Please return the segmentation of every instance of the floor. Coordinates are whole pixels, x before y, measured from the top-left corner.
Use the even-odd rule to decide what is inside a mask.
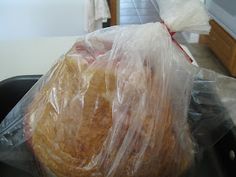
[[[215,54],[209,49],[207,45],[195,43],[191,44],[187,43],[184,43],[188,48],[196,61],[200,67],[201,67],[212,70],[218,73],[225,75],[230,76],[230,74],[227,70],[221,63]]]
[[[153,0],[120,0],[120,23],[121,25],[132,24],[141,24],[151,22],[161,21],[160,20],[158,13],[158,9],[155,2],[157,1]]]
[[[141,24],[151,22],[155,22],[160,21],[160,19],[158,11],[158,7],[155,0],[120,0],[120,25],[137,24]],[[187,46],[190,51],[200,67],[206,68],[225,75],[230,75],[229,73],[219,61],[217,57],[216,57],[206,45],[195,43],[187,43],[187,42],[180,33],[177,33],[174,37],[178,42]]]

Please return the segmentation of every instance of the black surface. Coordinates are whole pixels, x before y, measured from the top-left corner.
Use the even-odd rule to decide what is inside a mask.
[[[34,177],[32,176],[26,172],[23,171],[16,168],[15,168],[3,163],[0,163],[0,177]]]
[[[214,147],[216,153],[216,157],[217,155],[221,167],[225,176],[231,177],[235,177],[236,175],[236,137],[236,128],[234,127],[231,131],[226,134]],[[232,155],[230,158],[230,153],[232,153],[235,155],[233,159]]]
[[[230,150],[236,151],[236,129],[229,114],[227,110],[222,103],[221,100],[216,93],[217,86],[214,81],[210,82],[208,80],[200,79],[196,78],[194,82],[191,95],[191,99],[189,108],[188,117],[189,123],[193,137],[195,141],[198,146],[197,162],[194,170],[194,174],[190,175],[195,177],[199,176],[230,177],[235,177],[236,175],[235,171],[236,163],[235,159],[230,161],[229,154]]]
[[[1,82],[0,83],[0,123],[4,118],[10,111],[18,102],[28,91],[38,80],[41,76],[42,75],[28,75],[24,76],[19,76],[7,79]],[[9,166],[11,165],[4,164],[0,162],[0,177],[32,177],[32,176],[25,172],[16,168]]]
[[[1,82],[0,83],[0,123],[2,120],[18,102],[28,91],[38,80],[41,76],[42,75],[27,75],[25,76],[19,76],[7,79]]]

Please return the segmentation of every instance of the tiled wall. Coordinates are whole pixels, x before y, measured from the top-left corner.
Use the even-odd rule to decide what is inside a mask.
[[[158,9],[156,5],[155,0],[120,0],[120,23],[121,25],[130,24],[141,24],[151,22],[161,21],[160,20],[158,13]]]

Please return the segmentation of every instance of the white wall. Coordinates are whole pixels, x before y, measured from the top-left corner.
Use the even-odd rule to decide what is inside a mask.
[[[84,33],[84,4],[85,0],[0,0],[0,39],[8,39],[27,38],[31,37],[54,36],[63,36],[80,35]]]

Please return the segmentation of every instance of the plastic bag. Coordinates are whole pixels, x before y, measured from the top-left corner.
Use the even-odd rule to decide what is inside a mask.
[[[212,71],[204,69],[198,69],[197,73],[196,73],[191,92],[191,100],[188,112],[188,119],[192,129],[191,131],[199,147],[204,148],[208,148],[213,145],[225,135],[230,129],[234,127],[235,123],[236,111],[236,94],[234,93],[236,88],[236,79],[232,78],[218,74]]]
[[[193,146],[186,119],[188,99],[178,100],[175,96],[189,97],[180,84],[176,84],[176,79],[191,82],[190,71],[185,71],[170,51],[176,50],[166,28],[160,23],[104,30],[93,33],[78,41],[70,51],[52,69],[43,80],[40,87],[34,86],[40,91],[35,92],[33,98],[22,100],[12,111],[5,120],[1,134],[1,142],[7,150],[18,151],[18,145],[27,142],[38,160],[44,173],[59,176],[172,176],[183,173],[193,159]],[[19,109],[22,114],[18,119],[17,126],[11,126],[13,117],[11,114],[19,113]],[[190,90],[192,85],[186,84],[185,90]],[[144,35],[144,39],[138,39],[139,35]],[[149,47],[150,41],[153,41],[153,46]],[[6,127],[10,128],[10,132],[5,130]],[[163,41],[155,45],[155,41]],[[113,39],[113,46],[110,44]]]
[[[236,108],[234,95],[227,91],[232,91],[236,85],[235,80],[193,66],[185,58],[185,54],[173,42],[168,30],[162,23],[151,23],[143,25],[135,25],[124,27],[114,27],[94,32],[78,39],[70,51],[55,64],[52,68],[24,97],[7,116],[0,125],[0,160],[4,162],[29,172],[35,176],[78,177],[88,177],[92,176],[101,177],[125,176],[130,177],[134,176],[143,177],[150,176],[155,177],[176,177],[184,174],[194,162],[196,146],[212,145],[232,127],[230,116],[234,116]],[[219,113],[212,111],[211,117],[206,117],[207,113],[197,109],[194,105],[220,105],[216,102],[210,102],[211,98],[201,97],[205,93],[221,95],[221,109]],[[207,137],[208,133],[204,127],[205,122],[217,121],[211,128],[212,132],[224,124],[225,129],[214,137]],[[225,119],[213,117],[227,112],[231,115]]]
[[[208,21],[209,17],[203,5],[204,4],[201,4],[200,0],[156,0],[158,4],[160,12],[160,16],[161,18],[172,32],[187,31],[199,33],[207,33],[210,31],[210,27]]]

